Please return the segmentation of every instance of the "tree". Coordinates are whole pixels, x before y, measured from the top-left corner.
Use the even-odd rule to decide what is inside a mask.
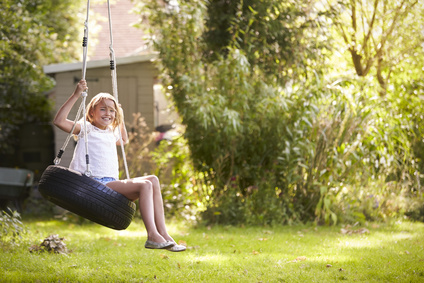
[[[312,1],[276,1],[272,0],[256,1],[230,1],[214,0],[208,2],[204,36],[207,47],[206,54],[216,59],[216,54],[225,54],[230,46],[246,52],[247,59],[252,66],[256,66],[264,72],[266,76],[278,80],[274,83],[285,84],[296,76],[307,76],[309,71],[319,65],[323,62],[322,50],[327,49],[325,27],[321,17],[326,13],[317,11]]]
[[[296,203],[296,208],[284,213],[293,197],[291,192],[297,172],[287,174],[282,172],[288,166],[292,166],[302,160],[290,160],[288,164],[280,158],[284,150],[295,145],[311,125],[311,120],[316,112],[311,98],[298,87],[307,84],[321,70],[315,66],[323,66],[325,57],[322,52],[326,45],[322,41],[325,36],[325,29],[318,29],[321,15],[306,1],[211,1],[206,4],[202,1],[185,1],[180,3],[178,11],[154,1],[139,8],[148,17],[156,48],[161,54],[160,66],[165,85],[170,89],[186,130],[185,134],[196,169],[202,174],[213,189],[210,193],[212,216],[215,208],[227,216],[244,217],[248,214],[238,212],[249,208],[242,203],[260,188],[262,194],[267,195],[275,201],[275,209],[280,209],[280,216],[274,215],[274,220],[270,219],[272,211],[264,212],[271,221],[285,221],[306,206],[301,200]],[[314,213],[314,204],[299,213],[307,217]],[[284,193],[276,193],[276,187],[281,187]],[[259,211],[261,205],[256,204]]]
[[[387,0],[361,0],[335,1],[327,0],[325,2],[332,13],[331,19],[343,41],[344,46],[350,54],[353,66],[357,75],[363,77],[367,76],[374,68],[374,74],[377,78],[378,82],[382,89],[382,93],[385,93],[391,76],[395,68],[409,57],[414,55],[421,46],[424,41],[422,13],[422,6],[418,0],[399,0],[395,1]]]
[[[77,31],[74,27],[76,22],[77,10],[81,1],[61,0],[63,1],[21,0],[17,1],[3,0],[0,9],[0,35],[1,39],[0,56],[1,69],[0,74],[0,154],[11,153],[16,146],[16,134],[20,125],[25,123],[50,121],[51,105],[45,94],[54,84],[53,80],[44,74],[42,67],[47,64],[68,61],[76,58]]]

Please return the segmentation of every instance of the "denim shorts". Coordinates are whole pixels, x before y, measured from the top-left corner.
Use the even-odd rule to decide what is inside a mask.
[[[96,177],[91,177],[95,180],[105,185],[110,182],[115,181],[116,181],[116,179],[112,177],[104,177],[100,178]]]

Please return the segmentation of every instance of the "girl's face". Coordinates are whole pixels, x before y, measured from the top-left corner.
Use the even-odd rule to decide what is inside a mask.
[[[98,128],[101,129],[105,130],[108,126],[112,124],[115,118],[116,112],[115,105],[113,101],[109,99],[103,99],[100,103],[96,105],[90,114],[92,119],[92,124]]]

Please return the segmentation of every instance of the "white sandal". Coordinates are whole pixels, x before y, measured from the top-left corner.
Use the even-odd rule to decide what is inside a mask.
[[[186,250],[186,246],[182,245],[175,244],[174,246],[166,248],[168,251],[175,252],[181,252]]]
[[[145,244],[145,248],[150,249],[162,249],[169,248],[175,245],[175,243],[168,241],[160,243],[155,242],[150,240],[147,240]]]

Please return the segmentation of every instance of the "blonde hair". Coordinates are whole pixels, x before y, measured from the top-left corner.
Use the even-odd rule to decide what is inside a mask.
[[[113,120],[112,125],[113,130],[121,124],[123,120],[123,114],[121,108],[120,108],[118,103],[114,97],[111,94],[107,93],[98,93],[97,95],[93,97],[87,106],[86,113],[86,120],[91,123],[93,123],[93,120],[91,116],[91,112],[94,111],[94,108],[103,101],[109,99],[107,100],[111,100],[114,104],[115,116],[114,122]]]

